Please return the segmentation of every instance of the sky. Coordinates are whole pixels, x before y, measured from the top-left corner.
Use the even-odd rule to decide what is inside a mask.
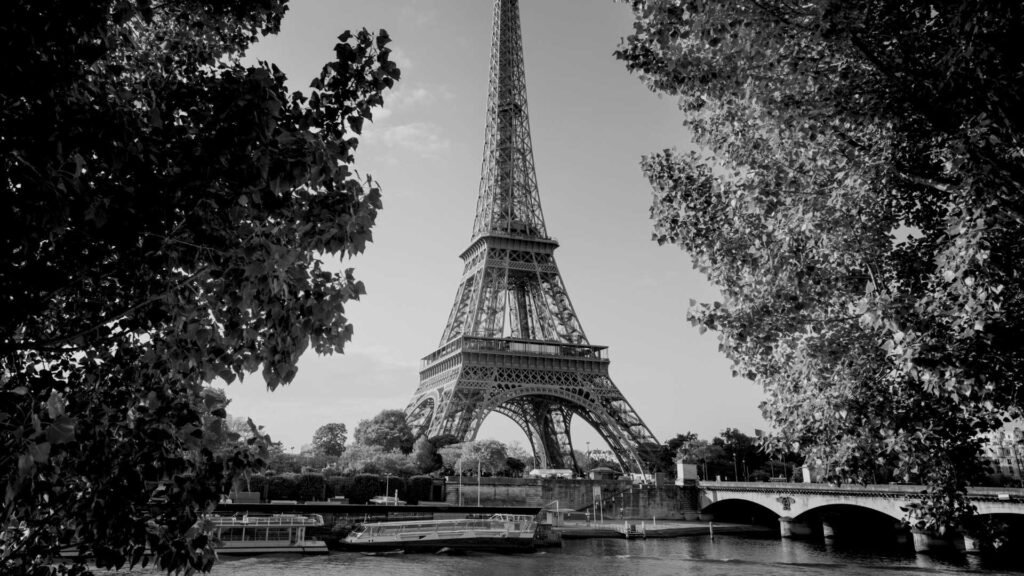
[[[288,450],[309,444],[316,428],[331,421],[345,423],[351,434],[358,423],[386,409],[404,409],[418,386],[419,360],[437,347],[461,278],[463,264],[458,255],[470,244],[483,150],[492,12],[492,0],[293,0],[279,35],[262,40],[246,57],[273,62],[289,76],[289,89],[304,91],[332,55],[337,36],[346,29],[388,30],[402,77],[364,131],[354,168],[380,182],[385,202],[366,253],[345,262],[366,285],[367,294],[346,308],[356,334],[343,355],[320,357],[309,351],[300,361],[296,381],[271,393],[257,374],[227,388],[232,416],[250,416]],[[748,433],[765,426],[758,407],[764,395],[752,382],[731,376],[730,362],[719,352],[715,333],[702,334],[685,319],[689,300],[713,301],[719,294],[691,265],[690,257],[676,246],[659,246],[651,240],[650,187],[638,167],[643,154],[692,146],[674,99],[655,96],[612,55],[632,26],[629,6],[612,0],[521,0],[520,5],[532,137],[540,195],[548,233],[560,241],[555,257],[572,302],[591,344],[609,346],[611,379],[661,442],[690,430],[708,439],[729,426]],[[491,414],[477,436],[528,445],[525,435],[505,416]],[[607,448],[593,428],[578,420],[572,427],[574,445],[581,450]]]

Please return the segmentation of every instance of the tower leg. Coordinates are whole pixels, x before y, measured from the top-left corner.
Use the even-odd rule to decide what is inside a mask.
[[[573,452],[569,427],[572,414],[561,406],[544,400],[533,400],[532,420],[531,427],[538,433],[539,439],[538,445],[543,447],[546,468],[571,469],[576,473],[580,471]]]

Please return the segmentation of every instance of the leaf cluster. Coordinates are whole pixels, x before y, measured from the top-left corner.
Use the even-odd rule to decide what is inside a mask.
[[[217,377],[229,382],[258,370],[270,388],[293,381],[299,356],[311,346],[318,353],[340,352],[353,333],[343,306],[366,292],[350,270],[335,272],[323,259],[347,257],[364,250],[381,203],[378,185],[351,168],[362,125],[400,74],[389,57],[388,34],[344,33],[309,96],[287,92],[284,75],[272,64],[243,65],[239,57],[256,38],[277,31],[287,6],[285,0],[150,2],[146,0],[99,0],[79,3],[9,2],[0,7],[3,87],[0,91],[0,178],[6,205],[0,216],[0,441],[0,476],[5,494],[0,516],[0,573],[43,574],[85,568],[51,565],[61,547],[73,543],[101,569],[143,563],[146,549],[166,571],[209,570],[214,557],[202,518],[241,472],[260,466],[269,440],[254,426],[243,444],[214,452],[209,444],[226,412],[204,386]],[[149,501],[156,483],[166,492],[157,502]]]
[[[320,427],[315,431],[312,442],[314,449],[319,453],[331,457],[339,457],[344,451],[347,438],[347,429],[344,423],[330,423]]]
[[[864,482],[879,476],[927,484],[925,514],[933,525],[960,522],[971,510],[963,505],[966,486],[979,480],[985,469],[978,437],[1020,414],[1019,391],[1024,363],[1024,252],[1024,165],[1021,161],[1024,115],[1020,82],[1024,69],[1016,44],[1024,27],[1024,10],[1018,2],[814,1],[735,0],[713,3],[690,0],[634,1],[635,30],[616,54],[655,91],[678,96],[684,124],[699,149],[689,154],[667,151],[644,158],[643,168],[654,189],[655,240],[680,245],[723,294],[723,302],[691,304],[690,320],[702,330],[715,330],[736,374],[757,381],[768,393],[763,410],[777,428],[776,450],[801,450],[810,461],[828,465],[837,481]]]

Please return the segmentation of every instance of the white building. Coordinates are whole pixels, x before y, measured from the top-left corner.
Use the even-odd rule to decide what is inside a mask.
[[[1018,419],[1004,425],[1000,430],[986,435],[985,454],[991,462],[994,473],[1009,477],[1019,481],[1024,481],[1024,471],[1021,470],[1024,463],[1024,419]]]

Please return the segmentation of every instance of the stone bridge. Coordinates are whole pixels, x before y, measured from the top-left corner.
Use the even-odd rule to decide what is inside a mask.
[[[758,514],[764,519],[766,511],[778,517],[781,537],[803,536],[820,531],[825,538],[834,538],[837,526],[852,518],[872,516],[874,525],[886,525],[885,518],[889,518],[887,529],[899,534],[907,515],[903,508],[919,499],[924,487],[911,485],[835,485],[814,483],[736,482],[702,482],[700,486],[700,508],[703,513],[715,518],[722,511],[745,504],[752,515]],[[1018,522],[1024,521],[1024,488],[970,488],[969,496],[979,515],[1015,516]],[[922,551],[949,545],[949,539],[915,531],[913,537],[916,549]],[[957,545],[969,549],[977,545],[968,538],[966,543]]]

